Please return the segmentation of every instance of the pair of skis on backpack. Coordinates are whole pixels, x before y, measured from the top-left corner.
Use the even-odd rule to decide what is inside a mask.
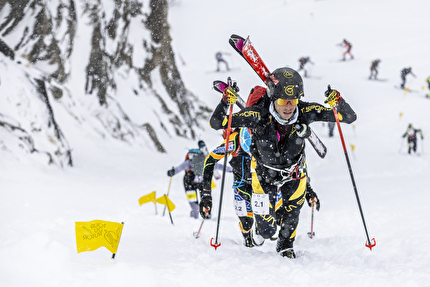
[[[240,54],[263,81],[267,85],[270,74],[269,70],[257,52],[249,39],[249,36],[246,40],[240,36],[234,34],[230,36],[229,42],[232,47]],[[311,144],[314,149],[321,158],[324,158],[327,152],[327,148],[309,126],[309,128],[311,131],[311,135],[307,138]],[[228,87],[232,84],[230,78],[228,78],[228,83],[223,82],[218,80],[213,82],[213,86],[215,90],[221,93]],[[240,109],[245,108],[246,103],[239,95],[236,103]]]

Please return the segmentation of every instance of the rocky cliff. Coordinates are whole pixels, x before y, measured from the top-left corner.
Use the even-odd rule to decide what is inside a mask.
[[[101,137],[139,145],[161,152],[166,152],[160,138],[184,137],[194,139],[202,121],[208,118],[210,110],[186,89],[176,66],[167,19],[168,5],[167,0],[144,0],[137,1],[115,0],[46,0],[0,0],[0,136],[0,149],[13,152],[17,149],[29,155],[38,154],[48,162],[60,165],[73,165],[73,148],[70,144],[68,119],[72,119],[74,128]]]

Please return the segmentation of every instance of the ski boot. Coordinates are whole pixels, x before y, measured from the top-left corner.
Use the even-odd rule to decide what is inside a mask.
[[[244,238],[244,246],[250,248],[255,247],[255,246],[253,242],[252,230],[250,230],[250,231],[246,233],[242,232],[242,234]]]
[[[295,259],[296,257],[296,255],[293,248],[293,242],[283,237],[281,233],[279,233],[277,243],[276,250],[282,257],[286,257],[290,259]]]

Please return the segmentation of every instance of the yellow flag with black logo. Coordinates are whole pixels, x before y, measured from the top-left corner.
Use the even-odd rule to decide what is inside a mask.
[[[103,246],[107,248],[110,251],[115,254],[117,251],[119,243],[123,228],[123,224],[121,223],[98,220],[92,220],[94,221],[82,222],[75,222],[75,227],[77,250],[78,253],[88,251],[93,251]]]
[[[156,204],[156,191],[154,191],[150,193],[141,197],[140,199],[139,197],[139,205],[140,205],[150,202],[154,202],[152,203]]]
[[[169,212],[169,213],[173,211],[175,209],[175,205],[170,200],[167,196],[168,195],[164,195],[156,199],[156,203],[157,202],[161,204],[166,206]]]

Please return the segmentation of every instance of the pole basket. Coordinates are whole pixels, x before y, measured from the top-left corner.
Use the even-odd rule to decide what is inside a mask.
[[[215,250],[222,244],[220,243],[216,244],[216,242],[214,245],[213,240],[215,238],[211,238],[210,245],[215,248]]]
[[[371,251],[372,249],[372,248],[376,246],[376,241],[374,237],[371,241],[374,243],[371,244],[367,242],[366,242],[365,246],[369,248]]]

